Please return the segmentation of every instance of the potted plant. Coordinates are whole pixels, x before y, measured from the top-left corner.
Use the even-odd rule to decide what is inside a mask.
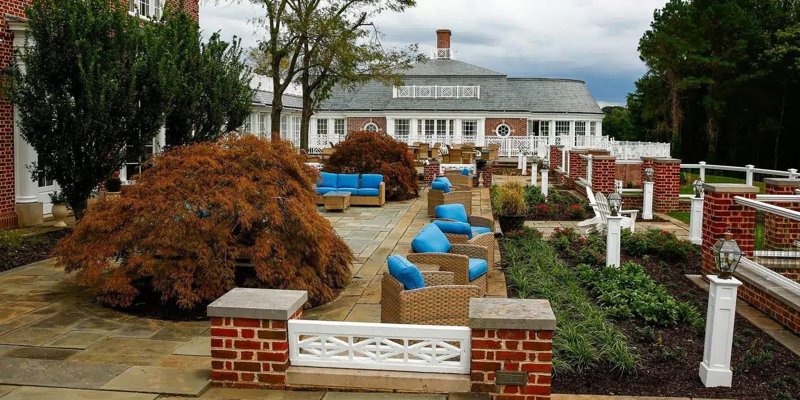
[[[68,227],[64,220],[68,215],[69,212],[66,204],[66,200],[61,192],[56,191],[49,194],[51,200],[52,206],[52,210],[51,212],[55,221],[53,226],[58,227]]]
[[[105,183],[106,195],[110,197],[119,197],[121,190],[122,183],[118,176],[114,176],[106,181]]]
[[[504,234],[521,230],[523,227],[527,212],[522,186],[518,183],[509,181],[503,184],[497,189],[495,209],[500,223],[501,230]]]

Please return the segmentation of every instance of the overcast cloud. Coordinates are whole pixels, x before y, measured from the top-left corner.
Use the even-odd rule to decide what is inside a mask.
[[[559,77],[585,80],[594,96],[602,103],[623,103],[628,92],[633,91],[633,82],[644,73],[645,69],[638,56],[638,40],[649,26],[654,10],[663,6],[666,0],[418,0],[418,6],[401,14],[385,13],[376,21],[380,30],[385,34],[385,43],[390,46],[405,46],[418,42],[421,51],[430,54],[435,46],[435,29],[449,28],[453,31],[452,45],[457,59],[518,77]],[[219,30],[226,39],[234,35],[242,38],[244,46],[253,46],[258,38],[264,35],[249,21],[262,13],[259,7],[227,0],[201,2],[200,21],[205,34]]]

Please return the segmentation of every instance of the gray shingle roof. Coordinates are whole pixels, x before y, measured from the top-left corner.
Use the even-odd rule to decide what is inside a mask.
[[[274,93],[269,91],[255,90],[253,97],[253,104],[258,105],[267,106],[271,106],[274,98]],[[292,95],[284,94],[282,98],[283,100],[283,107],[291,109],[302,109],[302,98],[298,96]]]
[[[425,62],[415,64],[411,69],[404,71],[403,75],[410,76],[505,76],[505,74],[456,60],[429,60]]]

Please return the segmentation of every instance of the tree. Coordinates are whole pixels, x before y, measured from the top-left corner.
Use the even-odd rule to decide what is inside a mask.
[[[316,196],[312,188],[318,174],[284,141],[267,141],[251,135],[231,135],[216,141],[178,147],[155,156],[152,167],[146,169],[126,194],[115,200],[102,200],[92,207],[71,236],[59,243],[54,251],[59,265],[74,273],[80,282],[94,288],[99,302],[115,307],[128,307],[141,297],[147,299],[154,293],[165,303],[191,309],[207,304],[236,286],[302,290],[308,291],[310,307],[333,301],[351,279],[352,252],[330,224],[316,209]],[[236,260],[246,260],[249,267],[237,267]]]
[[[78,219],[83,216],[87,199],[97,185],[111,176],[130,156],[129,149],[140,149],[155,136],[162,124],[161,110],[164,103],[164,97],[153,65],[155,61],[148,45],[150,38],[140,27],[140,20],[127,16],[127,8],[117,0],[35,0],[26,13],[29,19],[29,37],[32,41],[18,55],[18,61],[14,63],[9,93],[20,117],[21,136],[36,150],[43,162],[30,166],[34,180],[45,176],[58,182],[68,203]]]
[[[159,24],[153,24],[150,28],[157,39],[157,51],[161,57],[159,66],[161,83],[168,95],[165,110],[165,123],[166,145],[172,146],[216,140],[224,133],[238,129],[250,113],[253,91],[249,86],[251,70],[242,59],[242,51],[239,40],[235,38],[230,44],[220,39],[219,33],[212,34],[207,43],[202,43],[200,30],[196,21],[184,12],[168,7]]]
[[[603,120],[603,129],[604,133],[613,138],[620,140],[635,140],[635,135],[629,110],[624,107],[606,107],[609,109],[604,108],[605,116]]]

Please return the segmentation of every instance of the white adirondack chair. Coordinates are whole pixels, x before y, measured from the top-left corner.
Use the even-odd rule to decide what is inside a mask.
[[[611,214],[610,207],[606,196],[599,192],[595,194],[596,204],[596,211],[601,220],[601,222],[597,224],[595,228],[598,230],[604,229],[607,225],[607,219]],[[623,229],[628,229],[632,232],[635,232],[635,224],[639,210],[622,210],[618,212],[622,217],[621,225]]]
[[[592,208],[594,212],[594,216],[586,220],[582,221],[577,224],[578,227],[586,229],[589,231],[593,230],[598,224],[602,222],[602,218],[600,216],[598,211],[595,197],[593,192],[589,186],[586,186],[586,193],[589,203]]]

